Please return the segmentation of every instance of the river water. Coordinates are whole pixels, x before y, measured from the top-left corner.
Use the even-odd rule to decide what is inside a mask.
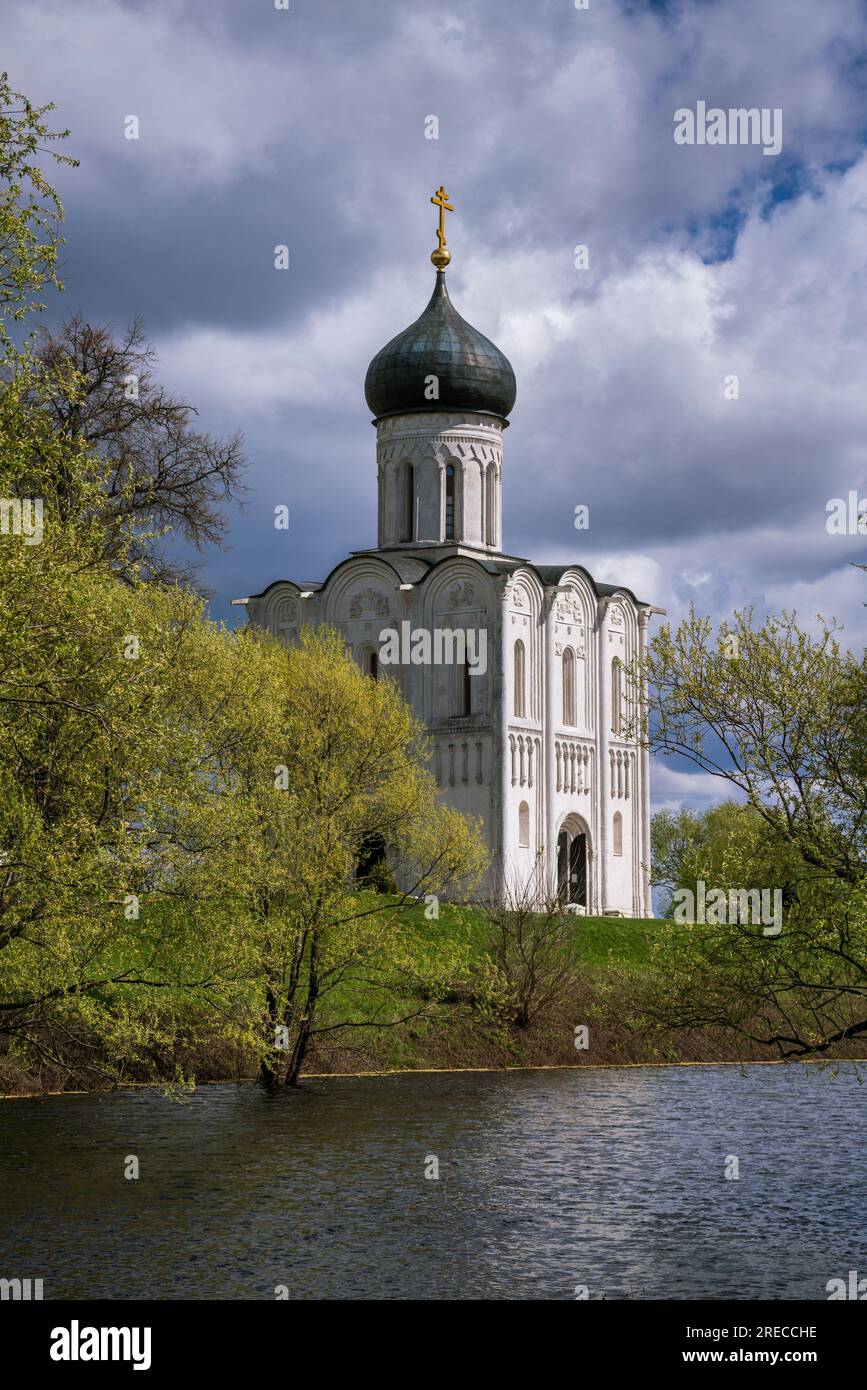
[[[291,1298],[572,1299],[583,1285],[591,1298],[826,1298],[826,1281],[855,1269],[867,1276],[867,1204],[864,1197],[866,1089],[851,1070],[834,1077],[825,1067],[768,1065],[401,1075],[311,1080],[301,1091],[269,1097],[252,1086],[206,1086],[180,1102],[145,1090],[0,1102],[0,1277],[43,1278],[44,1298],[272,1299],[285,1290]],[[123,1176],[131,1156],[138,1159],[139,1179]]]

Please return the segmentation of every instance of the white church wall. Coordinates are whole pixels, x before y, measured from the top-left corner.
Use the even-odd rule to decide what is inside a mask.
[[[607,904],[609,910],[631,915],[642,909],[641,837],[637,829],[643,813],[640,754],[636,741],[635,721],[638,713],[626,673],[638,654],[638,616],[635,606],[627,596],[619,596],[608,605],[605,613],[603,650],[611,705],[606,723],[606,738],[608,750],[607,803],[608,825],[608,881]],[[614,817],[620,813],[622,852],[616,855]],[[617,683],[620,687],[619,720],[614,709]],[[613,666],[615,660],[620,663],[619,674],[615,677]]]
[[[517,570],[510,578],[503,597],[504,643],[499,658],[503,679],[503,709],[504,729],[502,748],[504,793],[503,837],[504,851],[502,869],[513,891],[522,891],[532,880],[540,851],[544,851],[546,802],[545,792],[546,762],[543,738],[544,682],[544,630],[542,622],[543,590],[531,570]],[[522,712],[516,675],[520,661],[523,665]],[[518,643],[522,644],[523,658],[518,655]],[[521,807],[527,806],[522,818]]]
[[[596,611],[597,600],[585,574],[577,569],[563,572],[558,587],[567,591],[554,598],[549,622],[553,622],[554,653],[558,660],[551,674],[554,687],[553,707],[556,727],[564,732],[573,730],[563,722],[563,678],[562,655],[567,646],[574,650],[576,662],[576,723],[574,728],[586,735],[592,734],[596,726],[594,693],[597,677]]]
[[[579,819],[588,836],[589,910],[631,914],[644,909],[642,768],[638,748],[626,736],[629,711],[625,709],[621,736],[615,735],[611,707],[600,710],[600,697],[610,696],[610,661],[615,653],[627,665],[637,651],[638,616],[628,595],[603,605],[594,626],[596,602],[581,571],[569,572],[565,595],[554,596],[548,612],[544,590],[532,571],[520,571],[505,585],[467,556],[452,556],[427,575],[418,565],[413,589],[400,590],[400,576],[387,560],[367,555],[349,559],[333,573],[326,588],[303,600],[297,584],[279,583],[250,605],[250,618],[287,642],[297,641],[302,625],[325,622],[343,632],[356,659],[366,669],[371,651],[381,652],[383,632],[409,620],[410,627],[484,629],[487,636],[487,671],[473,680],[471,715],[459,715],[454,697],[458,668],[440,665],[380,667],[380,673],[396,679],[404,695],[433,735],[430,767],[444,800],[465,814],[481,818],[496,872],[505,869],[513,886],[530,881],[542,851],[553,879],[558,831],[564,822]],[[575,653],[575,724],[563,721],[563,651],[570,642]],[[525,648],[525,715],[515,713],[515,641]],[[621,854],[615,853],[614,815],[621,814]],[[490,878],[479,891],[489,896],[495,889]],[[522,835],[521,804],[526,805],[526,836]]]
[[[397,545],[403,542],[405,503],[398,470],[406,463],[413,464],[416,493],[414,541],[419,544],[436,544],[446,542],[444,523],[445,468],[451,463],[456,468],[455,539],[480,548],[488,546],[487,512],[492,509],[496,513],[495,537],[499,537],[500,495],[500,468],[502,461],[502,422],[490,416],[444,411],[440,413],[425,412],[384,418],[377,423],[377,451],[379,486],[379,545]],[[491,484],[485,483],[489,467],[493,471]]]

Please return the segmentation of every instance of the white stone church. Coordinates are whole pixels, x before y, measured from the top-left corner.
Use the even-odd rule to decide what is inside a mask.
[[[446,292],[446,252],[441,213],[436,283],[424,313],[372,358],[364,387],[377,437],[378,515],[376,547],[353,552],[316,586],[282,578],[247,600],[249,621],[293,643],[304,626],[326,624],[342,632],[358,663],[373,677],[394,677],[432,739],[432,771],[444,799],[459,810],[481,817],[493,863],[487,892],[553,884],[578,913],[651,916],[648,755],[630,734],[631,710],[624,668],[643,651],[652,608],[624,587],[599,583],[577,562],[543,566],[503,552],[501,522],[504,436],[517,393],[513,368],[500,350],[459,315]]]

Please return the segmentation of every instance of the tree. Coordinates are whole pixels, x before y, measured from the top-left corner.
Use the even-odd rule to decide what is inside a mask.
[[[55,333],[42,333],[36,359],[42,369],[37,396],[59,436],[89,444],[101,463],[102,497],[101,516],[105,531],[105,555],[127,578],[136,567],[148,578],[166,582],[191,578],[196,568],[169,557],[160,541],[174,531],[198,549],[222,542],[227,532],[223,504],[241,498],[244,463],[243,438],[238,432],[222,440],[194,428],[195,409],[160,386],[154,375],[155,353],[138,319],[118,338],[107,327],[94,327],[75,315]],[[64,506],[63,478],[57,480],[59,505]]]
[[[806,890],[806,884],[816,878],[817,871],[804,863],[797,851],[785,837],[773,836],[759,812],[748,805],[725,801],[701,813],[688,810],[659,812],[653,817],[651,829],[653,883],[668,890],[661,904],[662,916],[670,915],[675,890],[686,888],[695,891],[699,882],[726,890],[735,889],[742,883],[748,883],[755,889],[780,889],[784,906],[788,909]],[[726,875],[732,862],[732,845],[739,847],[737,882],[729,882]]]
[[[209,707],[231,697],[231,687],[213,685],[227,638],[203,621],[199,603],[184,592],[123,586],[76,549],[76,537],[57,536],[51,519],[41,546],[0,546],[0,570],[5,596],[0,627],[0,1028],[7,1039],[45,1059],[57,1057],[55,1043],[81,1023],[104,1050],[129,1059],[159,1025],[148,994],[206,992],[220,979],[214,963],[219,955],[199,932],[202,923],[190,915],[146,911],[155,900],[172,901],[189,857],[201,852],[201,844],[185,836],[195,821],[190,810],[207,802],[210,748]]]
[[[45,288],[63,288],[57,277],[63,210],[59,196],[41,169],[40,155],[59,165],[77,166],[78,161],[52,147],[69,133],[50,129],[44,118],[54,105],[37,106],[11,87],[5,72],[0,80],[0,394],[25,373],[31,403],[46,411],[56,433],[73,443],[88,443],[100,465],[101,498],[89,498],[90,506],[99,505],[106,556],[128,578],[135,571],[160,580],[191,579],[196,567],[171,559],[159,542],[174,530],[197,549],[223,541],[227,529],[222,504],[240,499],[245,461],[240,433],[219,440],[194,428],[195,409],[160,387],[154,377],[155,354],[138,320],[117,339],[108,328],[91,326],[75,315],[53,334],[43,329],[35,364],[29,350],[13,347],[9,327],[42,308]],[[81,496],[63,468],[53,474],[36,452],[30,472],[42,481],[43,497],[55,495],[59,507],[70,519]]]
[[[270,707],[254,716],[268,726],[244,746],[235,738],[233,778],[245,797],[236,803],[238,823],[233,856],[221,866],[229,881],[241,885],[238,899],[225,905],[238,939],[236,953],[261,989],[261,1013],[252,1039],[261,1056],[260,1080],[269,1085],[280,1079],[295,1086],[316,1036],[348,1028],[393,1025],[403,1019],[389,1004],[408,991],[433,997],[448,986],[453,962],[444,955],[420,954],[401,932],[401,918],[419,895],[464,891],[482,872],[486,857],[480,834],[458,812],[438,802],[436,784],[424,768],[426,738],[393,680],[373,681],[359,670],[338,633],[306,631],[299,646],[279,655],[283,673]],[[389,867],[404,888],[396,901],[358,886],[357,870],[373,836],[387,845]],[[260,636],[250,642],[270,650],[271,640]]]
[[[644,672],[654,687],[650,705],[650,746],[664,755],[678,754],[741,791],[772,834],[793,843],[804,861],[852,886],[860,882],[867,864],[867,792],[863,736],[867,730],[867,658],[841,651],[834,624],[822,623],[817,638],[799,629],[794,614],[784,613],[755,628],[750,611],[736,614],[733,623],[723,623],[715,640],[711,622],[693,612],[674,635],[666,624],[653,640]]]
[[[516,1026],[526,1029],[544,1009],[562,1000],[573,982],[576,959],[576,918],[567,912],[554,886],[547,884],[544,864],[541,858],[524,883],[506,886],[493,903],[480,909],[481,930],[480,941],[488,969],[487,990],[498,1012]]]
[[[712,1025],[733,1029],[788,1056],[824,1052],[867,1031],[867,658],[841,649],[833,624],[821,623],[817,637],[802,631],[791,613],[754,625],[751,612],[739,613],[714,635],[710,620],[691,613],[675,633],[666,625],[651,645],[644,671],[650,686],[649,743],[663,754],[679,754],[744,793],[747,807],[727,815],[732,833],[699,847],[691,868],[719,874],[722,885],[755,890],[771,870],[781,895],[790,884],[782,932],[770,935],[762,926],[740,920],[661,928],[657,945],[657,974],[644,1007],[660,1026],[679,1028]]]
[[[59,197],[43,173],[38,156],[46,154],[57,165],[76,166],[78,161],[50,146],[68,137],[69,131],[52,131],[43,118],[54,109],[53,104],[35,107],[25,95],[12,89],[5,71],[0,76],[0,339],[7,344],[9,321],[19,321],[42,307],[41,294],[46,285],[59,286],[56,273],[60,244],[59,227],[63,212]]]
[[[10,325],[37,309],[44,288],[55,283],[62,209],[37,160],[54,136],[27,98],[11,92],[5,77],[0,82],[0,488],[4,523],[0,540],[0,986],[0,1029],[7,1047],[55,1063],[64,1040],[85,1034],[102,1068],[121,1067],[164,1029],[174,1001],[206,997],[221,985],[221,957],[199,916],[168,911],[145,912],[149,898],[170,907],[190,858],[202,854],[202,841],[180,839],[208,804],[207,766],[214,706],[234,696],[231,683],[214,684],[230,639],[204,620],[200,602],[187,593],[142,584],[134,556],[135,518],[123,512],[113,532],[113,568],[106,558],[104,464],[83,431],[56,429],[45,364],[36,364],[29,342],[17,346]]]
[[[433,997],[446,986],[452,957],[411,948],[400,931],[400,916],[420,888],[439,893],[475,880],[485,861],[481,837],[458,813],[438,803],[435,783],[424,769],[425,739],[394,683],[363,677],[337,634],[308,635],[291,653],[265,634],[231,633],[205,619],[200,599],[173,584],[147,530],[174,519],[197,541],[217,538],[221,524],[216,504],[237,485],[237,445],[218,445],[190,430],[189,410],[152,383],[149,351],[137,327],[119,344],[76,320],[35,357],[13,343],[8,321],[31,312],[56,263],[59,203],[34,162],[43,116],[22,98],[22,108],[0,116],[0,168],[13,183],[0,197],[0,498],[6,502],[0,547],[0,1035],[26,1056],[62,1063],[65,1040],[76,1039],[116,1075],[157,1041],[172,1045],[183,1022],[208,1011],[228,1037],[252,1042],[266,1077],[295,1083],[317,1032],[396,1021],[381,1001],[411,985]],[[354,882],[360,855],[381,841],[406,891],[394,903]],[[129,368],[138,366],[138,400],[117,393]],[[359,1021],[354,1002],[373,995],[373,1013]],[[286,1030],[289,1058],[275,1035],[276,1027]],[[28,178],[35,194],[19,196]]]

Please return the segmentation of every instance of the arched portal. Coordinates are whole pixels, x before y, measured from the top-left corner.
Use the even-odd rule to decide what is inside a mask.
[[[580,817],[573,815],[566,818],[560,829],[557,842],[557,879],[559,900],[565,904],[574,904],[587,909],[590,902],[590,852],[589,833],[585,824]]]

